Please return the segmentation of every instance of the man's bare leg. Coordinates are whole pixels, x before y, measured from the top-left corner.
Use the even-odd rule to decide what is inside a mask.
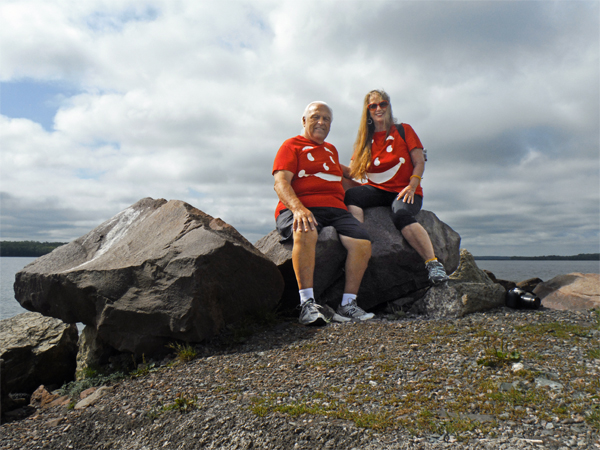
[[[347,250],[348,254],[346,259],[345,268],[345,284],[344,293],[357,294],[363,277],[368,265],[369,260],[371,256],[371,242],[367,240],[351,238],[347,236],[339,235],[342,244]]]
[[[369,260],[371,256],[371,245],[370,241],[361,239],[356,239],[340,235],[340,240],[348,252],[345,266],[346,272],[345,286],[342,301],[337,311],[338,315],[351,319],[366,320],[373,318],[374,314],[365,312],[357,303],[356,296],[358,293],[362,279],[367,268]]]
[[[351,205],[347,206],[348,210],[359,222],[364,223],[364,213],[363,209],[357,206],[353,205]]]
[[[299,289],[313,288],[316,249],[316,245],[318,238],[318,233],[315,229],[308,231],[294,231],[293,236],[292,262]]]

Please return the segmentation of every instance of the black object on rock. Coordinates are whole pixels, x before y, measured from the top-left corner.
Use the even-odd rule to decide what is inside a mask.
[[[541,302],[540,298],[531,293],[516,287],[507,292],[506,301],[506,306],[515,309],[537,309],[541,306]]]

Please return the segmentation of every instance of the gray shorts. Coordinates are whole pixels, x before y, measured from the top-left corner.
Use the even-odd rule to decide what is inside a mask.
[[[333,226],[336,230],[338,234],[352,238],[371,241],[370,237],[362,225],[351,213],[344,209],[328,207],[314,207],[308,209],[312,212],[317,221],[317,231],[320,232],[325,226]],[[291,239],[293,235],[293,213],[288,209],[283,209],[276,220],[276,228],[281,237],[280,242],[285,242]]]

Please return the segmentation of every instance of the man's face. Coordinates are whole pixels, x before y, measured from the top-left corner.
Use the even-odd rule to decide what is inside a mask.
[[[303,119],[304,129],[303,136],[319,144],[323,143],[329,132],[332,120],[329,108],[324,105],[316,104],[310,107],[306,115]]]

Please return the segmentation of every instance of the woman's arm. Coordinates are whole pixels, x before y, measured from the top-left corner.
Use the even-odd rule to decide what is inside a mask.
[[[351,179],[351,174],[350,176],[352,160],[350,166],[346,166],[340,163],[340,166],[342,170],[343,174],[343,178],[350,179]]]
[[[362,185],[358,182],[353,179],[351,175],[351,170],[352,162],[354,161],[350,161],[350,166],[345,166],[340,163],[343,173],[342,184],[345,191],[353,187],[360,186]]]
[[[425,161],[423,149],[419,148],[415,148],[410,151],[410,155],[413,166],[413,172],[410,178],[408,186],[403,189],[398,195],[397,199],[403,199],[404,202],[410,203],[414,203],[414,198],[415,192],[421,181],[424,171],[425,165]]]

